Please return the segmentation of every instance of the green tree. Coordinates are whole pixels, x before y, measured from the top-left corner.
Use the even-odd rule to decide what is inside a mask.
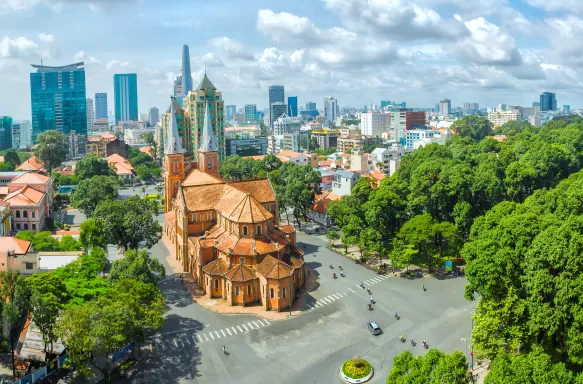
[[[69,185],[76,185],[78,184],[78,180],[77,176],[73,175],[67,175],[62,173],[55,170],[52,173],[52,175],[54,186]]]
[[[75,191],[72,195],[71,200],[72,205],[80,210],[88,217],[92,217],[97,206],[102,202],[116,198],[118,195],[119,186],[119,181],[116,177],[110,176],[95,176],[88,179],[84,179],[80,181]]]
[[[0,165],[0,172],[10,172],[15,170],[15,167],[13,163],[9,162],[1,162]]]
[[[156,285],[158,283],[165,277],[165,270],[162,264],[155,258],[150,256],[146,250],[139,250],[129,249],[124,256],[124,257],[113,262],[109,277],[113,282],[128,279],[135,279],[142,282]]]
[[[486,117],[475,115],[468,115],[470,116],[465,116],[461,119],[455,121],[450,128],[455,131],[459,132],[461,137],[469,137],[478,142],[488,136],[493,135],[493,125]]]
[[[414,357],[409,351],[405,351],[396,356],[393,360],[393,366],[386,381],[387,384],[398,384],[417,383],[440,384],[444,383],[453,384],[466,384],[470,382],[467,372],[466,359],[463,353],[458,351],[451,354],[446,354],[437,349],[431,349],[423,356]]]
[[[33,249],[37,252],[54,251],[60,251],[59,241],[53,237],[51,232],[47,231],[43,231],[35,234],[33,234],[32,241],[32,245]],[[22,235],[23,237],[27,235]]]
[[[4,156],[4,162],[9,162],[16,166],[18,166],[22,163],[19,157],[18,152],[15,148],[10,148],[5,151]]]
[[[82,306],[71,306],[62,311],[55,326],[55,333],[65,346],[69,355],[68,368],[74,368],[77,373],[82,377],[89,377],[93,375],[89,369],[87,364],[91,352],[96,350],[97,339],[94,332],[92,320],[95,315],[93,305],[84,305]]]
[[[64,235],[61,239],[59,246],[60,250],[64,252],[80,251],[83,247],[80,241],[76,239],[69,235]]]
[[[80,161],[78,161],[75,167],[75,176],[80,180],[89,179],[95,176],[113,176],[113,173],[105,159],[99,158],[93,155],[84,156]]]
[[[86,249],[98,247],[105,248],[107,244],[105,240],[106,239],[105,234],[102,227],[98,225],[98,224],[94,218],[85,220],[80,227],[80,235],[79,240],[84,248]]]
[[[334,242],[340,238],[340,236],[337,231],[331,230],[330,230],[326,232],[326,237],[329,241],[332,246],[334,245]]]
[[[254,179],[263,178],[266,176],[266,172],[263,168],[263,161],[257,161],[251,158],[247,158],[236,155],[226,157],[219,171],[222,178],[226,180],[235,181],[251,180]]]
[[[55,130],[48,130],[50,131],[41,132],[37,138],[37,145],[34,154],[36,158],[43,162],[48,174],[50,175],[55,167],[61,164],[66,158],[68,148],[67,137],[62,133]]]
[[[282,162],[278,157],[271,153],[265,156],[261,161],[261,168],[267,172],[271,172],[275,170],[280,168],[282,164]]]
[[[158,150],[156,141],[153,132],[145,132],[142,137],[146,145],[150,147],[150,155],[153,159],[157,159],[158,155]]]
[[[140,243],[144,243],[148,249],[158,242],[161,235],[161,226],[154,217],[157,212],[157,206],[155,202],[149,201],[133,195],[131,198],[123,201],[113,200],[107,200],[98,205],[94,213],[97,225],[103,229],[107,243],[118,245],[122,250],[137,249]]]

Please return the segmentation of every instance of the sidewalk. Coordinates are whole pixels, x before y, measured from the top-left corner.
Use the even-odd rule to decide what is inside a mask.
[[[228,314],[245,314],[258,316],[270,320],[283,320],[287,318],[299,315],[303,310],[305,306],[305,300],[308,294],[316,288],[319,284],[315,273],[306,267],[307,276],[305,286],[301,288],[300,293],[292,307],[291,314],[289,310],[285,310],[280,312],[272,311],[265,311],[260,303],[250,306],[230,306],[223,300],[214,298],[210,299],[206,297],[196,284],[191,274],[183,272],[180,262],[176,260],[172,251],[173,247],[169,238],[163,235],[161,240],[170,252],[166,259],[173,271],[176,279],[182,280],[192,297],[194,302],[214,312]]]

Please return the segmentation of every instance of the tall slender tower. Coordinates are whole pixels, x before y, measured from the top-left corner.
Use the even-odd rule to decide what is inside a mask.
[[[179,137],[173,99],[171,101],[170,122],[164,144],[165,152],[164,177],[165,199],[165,212],[172,210],[172,201],[176,196],[180,183],[184,178],[184,152],[182,148],[182,139]]]
[[[190,60],[189,48],[188,44],[183,46],[182,65],[182,96],[185,97],[189,94],[187,93],[193,89],[191,69]]]

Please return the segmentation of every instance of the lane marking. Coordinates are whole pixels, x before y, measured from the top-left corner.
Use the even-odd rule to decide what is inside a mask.
[[[215,339],[213,335],[211,331],[209,334],[211,336],[212,340],[216,340]]]
[[[332,294],[332,296],[338,299],[341,299],[342,297],[341,293],[336,293],[338,294]],[[335,296],[337,295],[340,297]]]
[[[222,329],[221,332],[225,338],[226,337],[227,337],[224,331]],[[228,330],[228,329],[227,328],[227,330]]]
[[[265,322],[269,325],[271,324],[266,320],[264,319]]]
[[[323,302],[327,304],[328,304],[331,302],[325,299],[327,298],[323,298],[318,301]]]
[[[203,334],[204,337],[207,342],[209,341],[206,335],[207,334]]]
[[[355,291],[350,288],[348,288],[351,292],[355,293]]]
[[[201,343],[203,342],[203,341],[200,335],[197,335],[198,338]]]
[[[253,320],[253,324],[258,328],[261,327],[254,321]]]
[[[173,339],[174,345],[175,343],[176,348],[178,348],[178,344],[176,339]]]
[[[216,330],[215,333],[219,339],[221,338],[218,332]]]
[[[226,328],[226,329],[229,334],[229,336],[232,336],[232,334],[230,330],[228,329],[230,328]]]
[[[326,299],[331,301],[332,302],[337,300],[331,296],[333,295],[330,295],[326,297]]]
[[[233,327],[231,327],[231,328],[235,334],[237,334],[237,330]]]
[[[243,328],[245,328],[246,331],[250,331],[249,330],[245,325],[246,324],[242,324]]]
[[[245,332],[239,327],[241,326],[237,326],[237,327],[241,333]]]
[[[250,322],[246,323],[248,324],[251,329],[251,330],[255,329]]]
[[[261,320],[257,320],[262,326],[266,326]]]

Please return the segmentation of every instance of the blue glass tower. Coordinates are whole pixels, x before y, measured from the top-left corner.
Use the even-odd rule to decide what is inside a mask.
[[[193,91],[193,83],[191,71],[191,67],[189,49],[189,45],[183,45],[182,66],[182,96],[184,97],[188,96],[188,92]]]
[[[555,93],[545,92],[544,93],[540,95],[540,110],[543,111],[555,111],[557,108],[557,102]]]
[[[13,121],[12,117],[6,116],[0,116],[0,150],[6,150],[12,147],[12,125]]]
[[[298,115],[298,100],[297,96],[293,96],[288,97],[288,113],[287,111],[288,116],[293,117],[297,117]]]
[[[56,130],[68,135],[72,130],[81,135],[87,135],[86,100],[86,91],[84,61],[74,64],[58,67],[53,67],[38,65],[31,65],[38,71],[30,74],[31,92],[32,123],[33,143],[36,143],[38,134],[49,130]]]
[[[115,109],[115,120],[116,124],[122,121],[138,121],[138,105],[137,82],[137,74],[114,74],[114,87]]]
[[[94,101],[95,105],[95,119],[108,119],[108,108],[107,93],[95,93],[95,97]]]

